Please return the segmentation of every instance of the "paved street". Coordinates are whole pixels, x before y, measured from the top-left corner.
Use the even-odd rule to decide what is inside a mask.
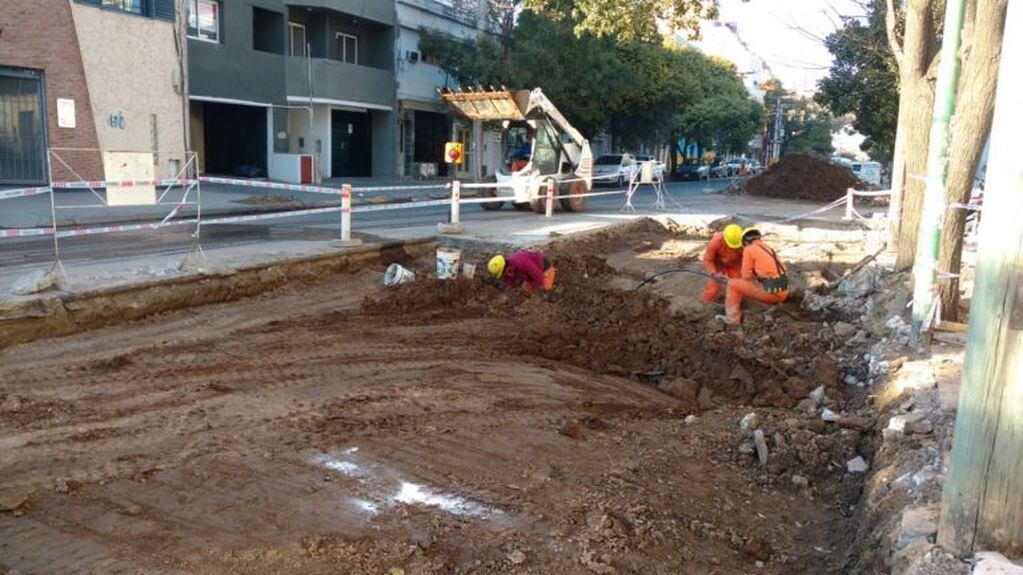
[[[60,239],[61,260],[65,262],[106,260],[150,255],[161,256],[187,253],[196,247],[189,226],[173,226],[162,230],[124,232]],[[303,241],[326,241],[339,238],[339,216],[335,213],[308,216],[287,217],[243,223],[205,226],[202,231],[201,244],[204,250],[292,240]],[[430,235],[436,232],[435,224],[447,220],[448,206],[438,206],[359,213],[353,213],[353,235],[366,241],[406,239]],[[275,197],[276,210],[327,205],[324,195],[243,188],[219,185],[203,185],[203,214],[251,212],[254,205],[266,211],[267,205],[258,203],[259,198]],[[53,261],[53,241],[49,236],[0,241],[0,269],[29,264],[47,263]],[[21,225],[47,225],[49,202],[47,195],[6,201],[4,219],[9,222],[17,220]],[[462,206],[462,220],[468,223],[495,222],[537,222],[538,216],[530,211],[518,211],[507,207],[491,213],[471,204]],[[709,182],[674,182],[667,186],[670,197],[681,204],[727,186],[731,180],[714,180]],[[94,223],[117,221],[114,215],[121,214],[121,221],[134,221],[140,218],[139,208],[112,208],[105,210],[94,208],[88,210],[88,221],[78,212],[79,220]],[[590,197],[585,214],[619,215],[623,200],[622,195]],[[394,198],[426,199],[444,193],[443,189],[423,190],[362,193],[362,200],[384,195]],[[63,205],[88,201],[91,192],[58,192],[57,199]],[[635,206],[641,211],[651,206],[655,196],[650,188],[645,187],[636,195]],[[555,210],[555,221],[580,217]],[[183,211],[180,217],[189,218],[194,211]],[[617,188],[599,187],[594,191],[612,191]],[[169,197],[164,201],[175,201],[181,197],[179,192],[175,197]],[[672,204],[673,211],[682,208]]]

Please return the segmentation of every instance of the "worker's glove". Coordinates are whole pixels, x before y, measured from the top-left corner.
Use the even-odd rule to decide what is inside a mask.
[[[718,273],[714,273],[710,275],[714,280],[720,283],[727,283],[728,281],[728,276],[724,274]]]

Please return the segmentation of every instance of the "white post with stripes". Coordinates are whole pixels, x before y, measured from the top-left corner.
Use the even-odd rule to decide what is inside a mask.
[[[545,217],[549,218],[553,216],[553,212],[555,188],[555,181],[552,179],[548,179],[546,191],[545,213]]]
[[[450,224],[460,224],[460,202],[461,182],[457,180],[452,181],[451,196],[451,203]]]
[[[855,192],[853,188],[848,188],[847,191],[846,199],[844,220],[848,221],[853,219],[854,205]]]
[[[351,241],[351,206],[352,186],[349,184],[343,184],[341,190],[341,241]]]

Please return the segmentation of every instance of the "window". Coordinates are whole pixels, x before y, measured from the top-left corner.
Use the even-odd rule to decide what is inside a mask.
[[[220,6],[216,0],[187,0],[188,14],[188,36],[195,39],[219,43],[220,21]]]
[[[298,23],[288,22],[289,32],[289,55],[294,56],[305,56],[307,51],[306,36],[306,30],[304,25]]]
[[[254,50],[283,55],[286,54],[287,42],[285,20],[284,15],[281,13],[263,9],[253,6],[252,10],[253,18],[253,46]]]
[[[104,8],[108,8],[120,10],[141,15],[148,14],[145,0],[102,0],[102,5]]]
[[[345,62],[354,64],[358,64],[358,37],[344,33],[338,32],[336,35],[336,39],[338,59]]]

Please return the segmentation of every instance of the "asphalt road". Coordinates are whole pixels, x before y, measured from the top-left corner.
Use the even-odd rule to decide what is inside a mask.
[[[61,259],[66,262],[100,260],[139,256],[184,254],[194,249],[196,243],[187,226],[175,226],[157,230],[134,231],[65,238],[60,239]],[[325,241],[339,238],[339,216],[335,213],[307,216],[297,216],[241,223],[210,225],[202,227],[202,248],[210,249],[285,240]],[[358,213],[353,213],[353,236],[369,241],[394,238],[393,230],[422,226],[424,230],[448,219],[448,206],[427,207]],[[0,240],[0,268],[53,261],[53,241],[50,236]],[[513,218],[537,218],[531,211],[519,211],[507,206],[498,211],[485,211],[478,205],[462,205],[461,218],[464,222],[498,222]],[[669,195],[679,201],[725,187],[732,182],[728,180],[716,180],[708,182],[673,182],[667,186]],[[618,213],[624,201],[623,195],[589,197],[586,213]],[[653,194],[647,187],[633,201],[638,209],[648,208],[653,203]],[[614,191],[614,187],[600,187],[594,191]],[[264,189],[252,194],[267,193]]]

